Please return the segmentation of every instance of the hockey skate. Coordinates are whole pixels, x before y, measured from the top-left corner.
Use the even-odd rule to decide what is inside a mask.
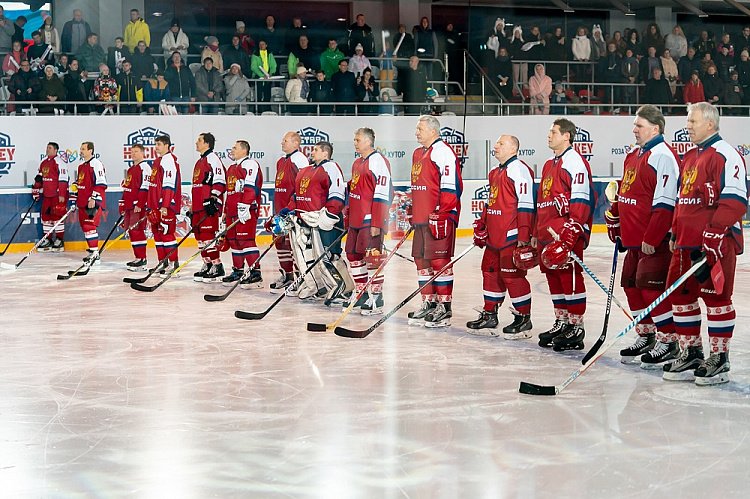
[[[641,356],[641,369],[648,370],[662,370],[662,363],[677,359],[680,353],[678,342],[674,341],[666,343],[656,341],[653,349]]]
[[[361,297],[357,301],[351,311],[360,311],[361,314],[362,306],[368,302],[368,293],[363,293]],[[350,304],[352,300],[357,296],[353,295],[351,298],[342,304],[342,311],[346,311]]]
[[[195,282],[204,282],[204,279],[209,271],[213,265],[211,262],[204,262],[200,270],[193,275]]]
[[[730,367],[728,352],[722,352],[709,355],[708,359],[704,360],[694,372],[696,385],[703,386],[726,383],[730,381],[729,375]]]
[[[52,240],[46,237],[42,241],[37,248],[37,251],[51,251],[52,249]]]
[[[466,325],[468,333],[479,336],[486,336],[495,337],[499,336],[498,331],[498,320],[496,312],[481,310],[480,315],[476,320],[467,322]]]
[[[236,281],[241,280],[244,273],[243,269],[235,267],[232,268],[232,273],[226,276],[221,279],[223,285],[229,286],[233,285]]]
[[[382,315],[384,302],[383,303],[382,293],[376,293],[372,295],[367,294],[369,297],[365,303],[361,305],[361,315],[365,316],[378,315]]]
[[[509,340],[524,339],[529,338],[532,336],[530,332],[533,326],[530,319],[530,314],[522,314],[512,311],[514,318],[513,322],[503,328],[504,339]]]
[[[584,344],[583,340],[585,336],[585,331],[582,323],[576,324],[567,324],[566,327],[562,333],[553,338],[552,343],[552,347],[554,351],[558,352],[570,350],[581,350],[584,348]]]
[[[154,268],[148,271],[152,274],[157,274],[155,273],[163,274],[168,265],[168,262],[164,261],[160,261]]]
[[[135,259],[127,263],[126,266],[127,270],[132,271],[141,271],[147,269],[147,261],[144,257],[144,259]]]
[[[221,280],[226,275],[222,263],[218,263],[211,266],[209,270],[205,274],[203,277],[202,282],[207,283],[217,282]]]
[[[84,263],[90,266],[96,265],[100,265],[101,262],[98,250],[86,250],[90,254],[83,259]]]
[[[538,344],[542,347],[548,348],[552,346],[553,339],[559,335],[563,332],[568,323],[562,319],[557,318],[555,321],[551,329],[540,334]]]
[[[174,261],[167,265],[164,269],[160,271],[160,274],[169,274],[174,273],[173,277],[178,278],[179,278],[179,272],[177,272],[178,268],[180,267],[180,263],[178,261]]]
[[[276,294],[280,294],[284,293],[286,289],[294,280],[294,275],[290,273],[286,273],[283,269],[279,269],[282,275],[274,282],[269,285],[269,289],[271,293]]]
[[[656,342],[655,337],[655,333],[648,333],[644,336],[638,336],[634,344],[620,351],[621,359],[621,363],[626,364],[635,364],[639,362],[638,357],[642,356],[653,349]]]
[[[446,327],[451,325],[452,312],[450,308],[450,303],[438,302],[435,308],[425,316],[424,322],[424,326],[430,328]]]
[[[250,271],[249,276],[240,282],[240,287],[243,289],[256,289],[263,288],[264,286],[261,271],[256,269]]]
[[[704,354],[702,346],[689,346],[681,352],[680,356],[675,360],[663,366],[663,379],[671,381],[695,381],[695,376],[694,371],[704,362]]]
[[[425,318],[430,312],[436,308],[437,302],[423,301],[421,306],[418,310],[408,313],[408,325],[424,325]]]
[[[52,251],[60,252],[64,252],[64,240],[60,238],[56,238],[52,244]]]

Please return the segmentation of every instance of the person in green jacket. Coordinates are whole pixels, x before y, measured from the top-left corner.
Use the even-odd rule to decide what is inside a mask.
[[[277,66],[273,53],[269,51],[266,41],[262,39],[258,43],[258,51],[251,56],[251,70],[253,78],[261,79],[262,81],[256,83],[256,100],[259,102],[271,102],[271,83],[267,80],[272,76],[276,74]],[[263,107],[258,109],[261,111],[270,110],[270,107]]]
[[[87,39],[87,43],[79,48],[76,54],[76,59],[78,60],[81,67],[88,72],[98,72],[100,64],[106,64],[107,60],[107,55],[98,42],[98,35],[95,33],[90,33]]]
[[[330,80],[332,75],[338,72],[338,64],[340,60],[344,59],[344,54],[337,47],[337,43],[335,39],[330,39],[328,43],[328,48],[320,55],[321,68],[326,77],[326,80]]]

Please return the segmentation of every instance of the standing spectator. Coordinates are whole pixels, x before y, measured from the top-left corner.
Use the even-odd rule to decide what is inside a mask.
[[[566,75],[566,70],[567,50],[566,39],[563,35],[561,27],[556,27],[550,36],[546,45],[547,49],[547,57],[549,61],[559,62],[559,64],[553,64],[551,62],[548,66],[548,75],[555,80],[562,80]],[[592,50],[596,47],[592,40],[591,46]],[[595,58],[592,55],[592,60]]]
[[[701,72],[704,77],[707,72],[708,68],[711,65],[715,65],[714,61],[712,59],[712,54],[707,52],[708,53],[703,54],[703,57],[700,62],[701,66]]]
[[[715,62],[719,76],[723,80],[726,82],[729,80],[729,73],[730,67],[734,65],[734,58],[730,51],[730,46],[724,45],[720,48],[720,53],[717,54],[715,58]]]
[[[93,90],[94,100],[101,102],[117,102],[117,93],[118,87],[115,79],[111,76],[109,68],[106,64],[101,63],[99,70],[99,75],[95,81]],[[114,114],[113,110],[114,106],[112,105],[105,105],[101,115],[107,112]]]
[[[290,77],[285,89],[286,100],[291,103],[307,102],[308,95],[310,94],[310,86],[306,79],[306,69],[302,63],[298,63],[296,70]],[[292,113],[298,115],[307,113],[307,107],[289,106]]]
[[[726,32],[722,34],[721,40],[716,49],[717,53],[721,53],[723,47],[728,47],[730,56],[734,57],[734,48],[731,39],[730,34]]]
[[[739,76],[735,70],[730,71],[729,81],[724,86],[724,93],[722,99],[723,104],[727,106],[738,106],[742,105],[744,98],[744,93],[738,78]],[[743,110],[736,108],[730,108],[724,109],[728,115],[733,115],[737,116],[742,115]]]
[[[592,44],[586,33],[586,27],[580,26],[577,30],[577,35],[572,41],[571,47],[574,61],[587,63],[591,58]],[[576,64],[575,67],[576,76],[575,82],[582,82],[586,81],[586,74],[589,64]]]
[[[626,41],[626,49],[631,49],[636,57],[640,60],[644,53],[641,47],[637,30],[633,29],[634,30],[630,31]]]
[[[644,83],[653,77],[653,73],[654,69],[659,69],[663,72],[663,68],[661,62],[661,58],[656,55],[656,48],[652,46],[648,48],[648,55],[640,60],[640,80]]]
[[[456,80],[460,78],[463,73],[463,58],[462,51],[465,47],[465,43],[462,34],[455,30],[454,24],[450,23],[446,26],[444,34],[445,48],[445,53],[448,59],[448,72],[450,76],[450,80]],[[384,78],[382,72],[385,63],[381,62],[381,74],[380,78],[384,87],[389,85],[384,84],[383,79],[389,82],[393,80],[392,70],[392,64],[390,67],[391,71],[390,78]],[[503,41],[507,52],[508,39]],[[449,88],[449,92],[457,91],[457,88]],[[388,42],[386,42],[386,51],[388,48]]]
[[[599,61],[599,68],[602,82],[615,84],[626,83],[626,81],[622,74],[622,58],[616,49],[616,45],[612,42],[607,45],[608,51],[606,55]],[[610,102],[614,104],[619,104],[622,100],[621,95],[622,91],[622,87],[618,86],[605,86],[605,93],[604,102]]]
[[[352,56],[349,61],[349,66],[348,70],[358,77],[362,75],[364,69],[372,66],[369,60],[363,53],[363,49],[361,45],[357,45],[354,51],[355,55]]]
[[[638,78],[639,70],[638,62],[633,53],[632,49],[628,48],[625,52],[625,56],[622,61],[622,70],[623,82],[631,84],[624,88],[623,97],[623,103],[628,104],[635,104],[637,88],[635,85]],[[626,112],[630,113],[632,109],[628,108]]]
[[[357,78],[357,100],[361,102],[370,103],[378,102],[379,86],[373,77],[371,68],[367,66],[364,70],[361,77]],[[377,106],[365,106],[363,110],[360,114],[377,114]]]
[[[687,54],[688,46],[687,40],[682,29],[679,25],[673,28],[672,32],[666,35],[665,40],[665,48],[669,50],[671,55],[675,62],[676,62]]]
[[[88,92],[85,84],[87,80],[87,71],[79,69],[79,61],[73,58],[69,64],[67,72],[63,79],[64,89],[65,87],[66,100],[76,102],[90,100]],[[66,109],[68,113],[73,114],[77,112],[83,114],[87,114],[90,110],[89,105],[68,105]]]
[[[497,79],[500,92],[508,102],[513,96],[513,72],[512,63],[506,47],[500,47],[499,54],[495,62],[495,67],[494,72]]]
[[[270,77],[276,74],[277,68],[277,64],[275,60],[274,55],[270,50],[265,40],[261,39],[258,43],[258,50],[257,54],[253,54],[251,58],[251,70],[253,78],[257,78],[264,80],[256,84],[256,100],[259,102],[271,102],[271,83],[268,81]],[[265,107],[260,109],[268,110],[269,108]]]
[[[738,72],[738,79],[743,90],[744,98],[743,104],[747,104],[750,99],[750,54],[748,50],[742,50],[739,61],[736,67],[736,71]]]
[[[23,44],[25,39],[24,28],[27,23],[27,18],[24,16],[19,16],[15,21],[13,25],[14,31],[12,37],[12,41],[19,41]]]
[[[44,67],[54,63],[54,55],[52,51],[52,47],[43,42],[42,35],[40,31],[34,31],[32,34],[33,44],[27,48],[27,55],[31,64],[31,70],[35,72],[36,75],[40,77],[44,74]]]
[[[333,100],[332,93],[332,87],[330,81],[327,81],[325,73],[321,70],[316,73],[316,80],[310,83],[310,90],[309,101],[317,103],[330,102]],[[320,114],[324,115],[331,114],[332,111],[331,106],[325,105],[320,105]]]
[[[496,59],[500,47],[507,45],[507,40],[504,32],[505,24],[503,19],[497,17],[493,29],[489,34],[486,44],[487,50],[492,52],[491,57]]]
[[[65,92],[63,83],[56,74],[53,66],[49,65],[45,67],[44,76],[41,80],[40,85],[39,100],[51,102],[62,102],[65,97]],[[58,115],[62,109],[62,105],[57,104],[46,106],[40,106],[40,111]]]
[[[736,43],[734,45],[735,49],[735,53],[737,57],[737,62],[739,62],[741,55],[742,51],[746,50],[750,53],[750,26],[745,25],[742,30],[739,34],[735,36]]]
[[[409,64],[408,69],[399,69],[397,84],[398,92],[403,95],[403,103],[419,103],[419,105],[405,106],[405,114],[420,114],[420,110],[421,106],[425,101],[428,84],[425,73],[420,64],[420,59],[416,56],[412,56],[409,60]]]
[[[98,42],[98,36],[96,33],[92,33],[88,36],[87,43],[79,48],[76,54],[76,59],[78,59],[81,66],[88,72],[94,73],[99,70],[100,65],[105,64],[106,66],[106,54]]]
[[[57,57],[58,61],[55,67],[58,74],[62,77],[68,71],[69,59],[67,54],[62,53]]]
[[[672,58],[669,49],[665,49],[661,59],[664,79],[669,83],[670,89],[673,97],[675,96],[676,86],[679,79],[678,70],[674,60]]]
[[[544,55],[546,42],[541,35],[539,27],[535,25],[531,27],[528,37],[528,41],[521,46],[521,55],[516,58],[534,61],[544,61]],[[535,73],[534,64],[527,65],[528,74],[527,75],[530,79]]]
[[[124,33],[124,39],[125,45],[132,53],[136,47],[141,41],[145,42],[146,46],[150,46],[151,39],[149,25],[141,18],[137,9],[132,9],[130,12],[130,21],[126,27]]]
[[[404,24],[400,24],[398,27],[398,31],[392,38],[391,43],[393,50],[394,57],[403,58],[410,58],[414,53],[414,39],[412,35],[408,33]]]
[[[687,55],[681,57],[677,65],[680,80],[684,83],[690,81],[693,72],[702,70],[700,61],[696,56],[696,51],[694,47],[690,46],[687,50]]]
[[[340,70],[331,77],[331,82],[333,94],[333,100],[336,102],[357,102],[357,83],[355,75],[348,71],[348,62],[345,60],[340,60],[338,66]],[[347,114],[353,114],[354,110],[354,106],[342,105],[337,104],[335,108],[336,113],[340,115]]]
[[[15,31],[14,28],[14,23],[8,18],[4,16],[4,8],[0,6],[0,52],[10,52],[12,45],[12,38]]]
[[[213,67],[220,72],[224,72],[224,66],[222,54],[219,50],[219,44],[218,39],[214,36],[207,36],[205,39],[207,46],[203,50],[201,56],[202,61],[208,57],[212,59],[213,63]]]
[[[129,60],[125,60],[122,65],[123,71],[114,78],[118,87],[117,92],[119,102],[143,102],[143,87],[140,79],[132,70],[132,65]],[[126,105],[120,105],[119,114],[135,114],[140,112],[141,104],[128,104]]]
[[[672,94],[668,82],[662,78],[662,70],[659,68],[655,68],[651,79],[646,82],[645,89],[644,100],[646,104],[653,104],[657,105],[662,104],[670,104],[672,101]]]
[[[700,102],[705,102],[706,100],[702,83],[699,77],[699,70],[694,70],[691,75],[691,79],[685,84],[683,91],[683,102],[688,106]]]
[[[61,37],[61,42],[62,52],[77,53],[78,49],[86,44],[90,34],[92,33],[89,23],[82,19],[82,11],[76,8],[73,12],[73,19],[65,23]]]
[[[168,82],[166,81],[164,71],[160,69],[157,69],[154,74],[145,84],[143,89],[144,102],[167,102],[171,100],[170,90]],[[148,106],[148,111],[150,114],[154,114],[157,108],[152,104]]]
[[[223,59],[223,64],[231,69],[231,65],[235,64],[239,65],[242,74],[250,74],[250,59],[246,51],[242,47],[239,33],[232,36],[231,45],[224,52],[222,57]]]
[[[549,114],[550,95],[552,91],[552,81],[550,77],[545,74],[545,69],[543,64],[535,64],[535,74],[529,80],[529,88],[531,107],[531,114]]]
[[[196,102],[222,102],[222,93],[224,89],[222,78],[219,71],[214,67],[212,58],[207,57],[203,59],[203,66],[195,72],[196,95]],[[218,110],[218,106],[210,105],[202,107],[208,114],[215,114]]]
[[[155,69],[155,62],[153,57],[150,52],[150,49],[144,41],[139,41],[134,52],[130,58],[132,65],[132,72],[137,79],[148,78],[152,75]]]
[[[699,59],[703,59],[704,55],[707,53],[712,54],[716,53],[716,44],[712,36],[710,36],[708,30],[702,30],[699,38],[694,44],[696,51],[696,55]]]
[[[261,31],[260,39],[265,40],[268,52],[272,54],[283,54],[283,44],[284,42],[282,34],[275,27],[275,19],[273,15],[268,15],[265,20],[265,27]]]
[[[330,38],[328,42],[328,48],[321,54],[320,59],[321,70],[324,72],[327,80],[331,79],[332,75],[338,71],[338,64],[345,56],[338,48],[337,42],[334,38]]]
[[[5,55],[2,68],[5,75],[10,76],[19,71],[21,62],[28,59],[26,52],[22,48],[22,42],[14,41],[12,45],[12,51]]]
[[[187,54],[187,50],[190,44],[189,38],[180,27],[179,20],[175,18],[172,20],[170,29],[165,34],[162,39],[162,47],[164,55],[164,60],[168,61],[171,56],[175,51],[180,53],[181,57],[186,58]]]
[[[380,79],[383,87],[391,87],[392,85],[394,74],[393,68],[394,68],[393,60],[394,56],[391,50],[390,42],[386,41],[385,46],[378,57],[380,70]],[[449,57],[449,69],[451,66],[451,60]],[[455,74],[454,72],[449,74]]]
[[[194,77],[190,69],[183,63],[182,58],[179,52],[173,52],[171,61],[168,67],[165,71],[165,78],[169,85],[171,100],[178,102],[195,102],[196,85]],[[188,113],[188,106],[185,105],[180,107],[180,112],[184,114]]]
[[[656,55],[663,53],[664,47],[664,41],[657,23],[651,22],[648,26],[643,39],[643,49],[645,53],[648,53],[648,49],[652,47],[655,48]]]
[[[307,35],[307,29],[303,27],[301,17],[294,17],[290,28],[285,32],[285,52],[290,53],[294,50],[299,47],[299,40],[300,36]],[[290,66],[289,74],[294,73],[293,69],[297,66]]]
[[[309,45],[309,41],[307,36],[303,34],[299,38],[297,46],[289,53],[288,61],[288,68],[296,68],[298,63],[302,63],[308,71],[318,71],[320,68],[320,58]]]
[[[515,60],[522,60],[526,58],[526,53],[521,49],[525,46],[525,42],[523,38],[523,31],[521,25],[516,25],[513,29],[512,36],[509,45],[509,55],[513,61],[513,81],[518,83],[521,85],[527,84],[528,80],[528,64],[525,62],[515,62]]]
[[[430,26],[428,17],[422,17],[421,21],[416,33],[414,42],[415,46],[415,54],[421,59],[429,59],[438,57],[437,49],[438,47],[436,34]],[[433,78],[432,61],[423,61],[423,65],[428,81]]]
[[[241,66],[237,63],[232,63],[230,67],[229,72],[224,78],[224,86],[226,95],[225,100],[227,103],[225,107],[226,114],[237,114],[244,115],[248,106],[244,105],[228,104],[231,103],[238,103],[247,102],[250,94],[250,88],[247,80],[244,76]]]
[[[626,49],[627,49],[627,45],[626,41],[622,37],[622,33],[619,31],[615,31],[609,41],[615,42],[617,49],[618,53],[620,53],[624,58]],[[635,57],[635,52],[634,55]]]
[[[375,43],[372,28],[366,24],[364,15],[360,13],[356,17],[356,22],[351,24],[348,29],[348,53],[351,55],[356,53],[356,46],[362,45],[364,57],[375,57]]]
[[[600,25],[594,25],[592,31],[592,37],[591,41],[592,45],[592,50],[591,61],[598,61],[602,57],[606,55],[607,51],[607,43],[604,39]],[[622,56],[624,53],[617,52]]]
[[[61,42],[59,34],[55,27],[53,25],[53,21],[51,16],[47,15],[44,19],[43,26],[41,30],[43,37],[43,42],[51,46],[53,53],[58,54],[61,52]]]
[[[250,33],[246,31],[246,27],[244,21],[236,21],[236,34],[240,36],[241,46],[250,57],[253,54],[256,47],[256,44],[252,37]]]
[[[23,60],[20,64],[20,71],[16,72],[11,78],[8,84],[8,90],[14,97],[16,101],[37,101],[39,92],[41,88],[40,80],[34,73],[30,71],[30,64],[28,60]],[[25,109],[29,107],[28,105],[19,105],[16,109]]]
[[[124,46],[124,39],[118,36],[115,40],[115,47],[108,47],[107,64],[114,73],[116,75],[122,73],[122,64],[124,60],[131,58],[131,54],[128,48]]]

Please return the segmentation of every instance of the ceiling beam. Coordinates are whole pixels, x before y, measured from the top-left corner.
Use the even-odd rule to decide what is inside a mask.
[[[734,0],[724,0],[726,3],[734,7],[734,8],[748,16],[750,16],[750,9],[749,9],[738,2]]]
[[[700,9],[694,5],[688,0],[672,0],[676,3],[684,7],[699,17],[704,18],[708,17],[708,15]]]
[[[624,14],[627,16],[635,16],[635,12],[631,10],[629,5],[626,7],[623,3],[618,0],[610,0],[610,3]]]
[[[550,0],[551,3],[555,5],[566,13],[572,13],[576,11],[568,5],[567,3],[561,0]]]

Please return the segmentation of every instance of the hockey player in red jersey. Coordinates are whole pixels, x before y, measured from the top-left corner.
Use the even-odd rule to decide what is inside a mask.
[[[507,291],[513,305],[514,321],[502,329],[505,339],[521,339],[531,337],[531,288],[526,276],[527,270],[538,259],[530,245],[535,209],[533,171],[516,156],[520,145],[517,137],[510,135],[500,136],[494,146],[494,156],[501,163],[489,172],[488,197],[480,218],[474,222],[474,243],[479,247],[485,247],[481,268],[483,279],[484,306],[478,320],[467,322],[468,333],[497,336],[498,317],[497,312],[504,300]]]
[[[532,247],[541,244],[544,248],[541,253],[541,270],[546,276],[555,312],[555,323],[551,329],[539,335],[539,346],[552,347],[556,351],[585,348],[583,341],[585,334],[583,321],[586,307],[586,296],[581,267],[568,261],[572,250],[582,260],[584,248],[588,245],[596,200],[588,162],[573,147],[577,127],[569,120],[559,117],[554,122],[548,134],[548,145],[555,155],[544,163],[537,196],[537,217]],[[554,240],[548,228],[559,234],[559,241]]]
[[[233,272],[222,279],[223,283],[230,284],[235,282],[243,277],[245,262],[251,269],[259,257],[259,251],[255,242],[256,230],[261,199],[261,192],[263,181],[263,176],[259,163],[255,160],[249,158],[250,146],[247,141],[238,140],[232,148],[232,156],[235,162],[227,169],[227,189],[225,210],[227,226],[239,219],[241,221],[227,232],[227,238],[232,252]],[[243,289],[263,287],[260,268],[251,271],[247,277],[241,281],[240,285]]]
[[[225,168],[221,160],[214,151],[216,138],[210,133],[201,133],[196,142],[196,151],[201,155],[194,165],[191,196],[192,202],[192,225],[196,225],[205,214],[209,216],[195,229],[194,234],[200,250],[204,248],[210,241],[214,239],[218,231],[224,194],[226,187]],[[219,246],[215,245],[208,249],[204,249],[201,253],[204,262],[202,268],[194,274],[194,280],[198,282],[214,282],[224,277],[225,273],[220,257]]]
[[[354,148],[359,157],[353,162],[351,179],[348,184],[349,202],[347,209],[348,229],[346,247],[346,252],[355,286],[355,295],[364,289],[365,285],[381,264],[383,256],[383,243],[388,227],[390,201],[392,192],[390,165],[387,159],[374,148],[375,134],[371,128],[358,128],[354,135]],[[367,291],[355,305],[362,315],[371,315],[382,314],[382,290],[384,278],[382,274],[375,278]]]
[[[48,142],[46,149],[46,157],[41,163],[32,188],[32,195],[35,201],[42,200],[41,213],[42,226],[45,234],[54,226],[67,211],[66,205],[68,200],[69,175],[66,163],[57,155],[60,146],[54,142]],[[63,223],[56,228],[54,233],[45,238],[38,246],[38,250],[50,249],[60,251],[64,251],[64,236],[65,228]]]
[[[179,211],[181,200],[181,175],[176,156],[170,152],[171,140],[169,136],[161,135],[155,139],[155,150],[158,156],[152,165],[147,203],[148,217],[154,237],[157,254],[161,266],[154,269],[160,273],[174,272],[179,266],[178,257],[178,251],[172,252],[168,259],[171,264],[165,262],[161,263],[167,254],[176,247],[176,215]]]
[[[616,199],[605,216],[610,240],[615,243],[620,238],[622,246],[628,250],[624,260],[621,281],[633,316],[637,316],[665,290],[667,273],[671,256],[668,243],[677,194],[677,186],[679,174],[679,156],[665,141],[663,136],[665,120],[660,110],[653,105],[645,105],[637,109],[633,132],[637,146],[625,158],[623,172]],[[635,327],[638,337],[634,344],[620,351],[623,363],[636,363],[639,359],[644,369],[660,369],[663,362],[676,358],[679,352],[670,303],[665,299],[644,320]]]
[[[277,214],[288,205],[289,201],[294,193],[296,177],[300,169],[309,165],[309,159],[299,150],[301,138],[296,132],[287,132],[281,142],[281,148],[284,155],[277,161],[276,168],[274,202],[274,214]],[[294,261],[289,236],[287,235],[277,239],[275,243],[281,274],[280,278],[269,286],[271,293],[283,293],[294,279]],[[272,232],[273,216],[269,216],[264,226],[265,232]]]
[[[456,231],[460,210],[460,198],[463,187],[460,164],[454,150],[440,138],[440,123],[434,116],[420,116],[415,134],[420,147],[413,152],[411,176],[412,202],[412,221],[414,228],[412,252],[417,268],[420,285],[449,262],[454,253]],[[451,307],[454,269],[450,268],[422,291],[422,305],[419,310],[408,313],[409,324],[431,327],[450,326],[452,314]]]
[[[123,227],[130,228],[129,236],[135,259],[126,264],[128,270],[134,271],[145,270],[147,265],[147,257],[146,253],[147,239],[145,232],[146,226],[145,220],[133,227],[135,223],[142,219],[146,212],[146,205],[149,187],[149,178],[151,174],[151,167],[144,157],[144,146],[138,143],[131,146],[131,155],[133,163],[128,170],[122,184],[123,194],[119,204],[120,213],[123,217]]]
[[[691,252],[703,249],[708,263],[671,294],[675,327],[678,334],[681,352],[676,360],[663,366],[663,379],[668,380],[695,380],[696,385],[709,385],[729,382],[729,343],[734,331],[736,315],[732,300],[737,255],[742,253],[744,246],[742,219],[747,210],[746,166],[743,158],[734,147],[719,136],[719,111],[709,103],[702,102],[688,106],[687,130],[691,140],[696,146],[685,154],[681,165],[677,204],[672,225],[670,248],[673,252],[667,279],[667,286],[672,284],[691,267]],[[704,352],[700,336],[701,314],[698,298],[703,299],[707,309],[710,356],[704,359]]]
[[[70,200],[72,205],[80,208],[79,215],[79,222],[88,246],[89,255],[83,260],[89,262],[92,258],[95,263],[99,260],[98,239],[98,228],[101,218],[102,211],[105,205],[105,193],[107,186],[104,167],[100,160],[94,157],[94,142],[83,142],[80,148],[80,154],[83,161],[78,168],[76,183],[72,186]]]

